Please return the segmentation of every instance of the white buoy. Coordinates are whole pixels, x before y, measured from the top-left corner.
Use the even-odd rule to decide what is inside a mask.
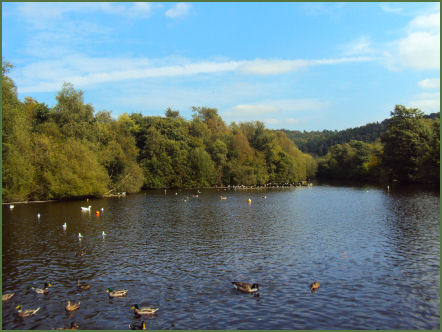
[[[62,226],[65,231],[67,228],[67,223],[65,222]]]
[[[102,213],[104,210],[104,208],[101,208]]]
[[[102,232],[102,237],[104,238],[107,234],[103,231]]]
[[[40,213],[37,213],[37,219],[40,219]]]
[[[11,210],[14,209],[15,206],[13,205],[9,205],[9,207]]]
[[[80,240],[83,238],[83,235],[80,233],[79,232],[78,237]]]

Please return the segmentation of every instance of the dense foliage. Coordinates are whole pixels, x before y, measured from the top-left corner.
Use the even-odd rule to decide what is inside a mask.
[[[395,109],[391,114],[391,118],[385,121],[386,127],[380,138],[372,144],[353,140],[348,143],[338,144],[331,147],[326,156],[320,159],[318,167],[318,177],[325,179],[352,181],[377,182],[388,182],[397,181],[401,183],[428,183],[439,184],[440,180],[440,118],[434,114],[426,116],[419,110],[415,108],[409,109],[401,105],[396,105]]]
[[[15,201],[68,198],[119,192],[136,192],[143,188],[191,187],[222,185],[261,185],[271,182],[295,182],[313,177],[316,171],[316,162],[310,155],[302,153],[284,133],[266,129],[262,122],[255,122],[226,125],[215,108],[193,107],[193,119],[187,120],[181,118],[178,111],[167,109],[164,117],[123,114],[114,120],[108,111],[95,112],[91,105],[84,103],[82,91],[74,89],[71,84],[65,83],[56,98],[57,104],[52,108],[31,98],[19,102],[14,82],[6,75],[12,66],[4,61],[2,67],[2,105],[3,201]]]

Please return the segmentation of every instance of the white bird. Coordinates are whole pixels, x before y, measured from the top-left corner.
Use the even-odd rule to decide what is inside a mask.
[[[40,213],[37,213],[37,218],[40,219]]]
[[[67,227],[67,225],[66,221],[62,226],[65,231]]]
[[[103,231],[102,232],[102,237],[104,238],[107,234]]]
[[[89,207],[81,207],[81,211],[84,212],[90,212],[91,206],[87,206]]]
[[[10,205],[9,208],[12,210],[15,206],[14,205]]]
[[[83,235],[80,233],[79,232],[78,237],[80,240],[83,238]]]

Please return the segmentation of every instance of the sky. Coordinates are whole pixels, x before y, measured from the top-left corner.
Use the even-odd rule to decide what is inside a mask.
[[[2,56],[15,66],[9,74],[16,84],[19,98],[31,97],[52,107],[56,104],[56,96],[65,82],[72,83],[76,89],[84,90],[84,102],[93,105],[96,112],[106,110],[115,118],[124,113],[141,113],[147,116],[163,116],[167,108],[177,109],[184,118],[191,119],[193,105],[217,108],[219,114],[228,125],[232,122],[261,121],[270,129],[313,130],[340,130],[386,119],[397,104],[418,108],[427,113],[438,112],[440,108],[440,3],[400,3],[249,3],[96,2],[68,2],[62,3],[2,2]]]

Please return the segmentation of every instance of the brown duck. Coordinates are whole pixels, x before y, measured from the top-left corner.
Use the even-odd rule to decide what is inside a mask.
[[[243,282],[232,282],[234,288],[242,292],[247,293],[255,293],[259,291],[259,285],[256,283],[251,284]]]
[[[71,304],[71,301],[68,301],[67,305],[65,306],[65,310],[68,312],[74,311],[79,309],[80,305],[80,302]]]

